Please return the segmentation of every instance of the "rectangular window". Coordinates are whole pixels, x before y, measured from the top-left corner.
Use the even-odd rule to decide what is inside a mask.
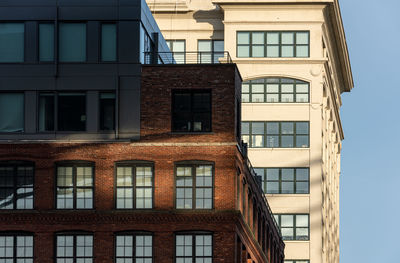
[[[91,263],[93,262],[93,236],[88,234],[64,234],[62,235],[58,234],[56,238],[56,263]]]
[[[0,132],[24,132],[24,93],[0,93]]]
[[[262,177],[262,188],[264,193],[271,194],[309,194],[309,168],[254,168],[257,174]]]
[[[147,234],[123,233],[116,235],[116,262],[119,263],[133,263],[131,262],[152,263],[153,261],[152,251],[153,243],[152,236]]]
[[[211,234],[180,234],[175,236],[175,244],[176,248],[175,253],[175,263],[197,263],[201,262],[204,263],[211,263],[212,261],[213,250],[212,239],[213,238]]]
[[[115,129],[115,93],[100,93],[100,130],[106,130],[110,131]]]
[[[118,60],[117,59],[117,28],[116,24],[108,23],[101,25],[101,57],[102,61],[106,62],[110,62]]]
[[[55,39],[54,30],[54,24],[52,23],[42,23],[40,24],[39,25],[39,61],[44,62],[50,62],[54,61],[54,43]]]
[[[87,46],[86,41],[87,43],[86,36],[86,23],[60,23],[59,28],[59,58],[60,62],[86,62],[86,50]]]
[[[0,23],[0,63],[24,62],[24,49],[25,45],[24,41],[25,27],[24,23]]]
[[[275,214],[274,216],[276,221],[278,224],[283,240],[309,240],[309,214]]]
[[[175,90],[173,93],[173,97],[172,130],[176,132],[211,132],[211,91],[207,90],[189,90],[185,91]]]
[[[38,113],[39,131],[43,132],[48,131],[54,131],[56,126],[58,131],[86,131],[86,93],[61,92],[61,93],[44,92],[39,94],[39,108]],[[57,116],[57,125],[55,125],[56,121],[55,116]]]
[[[309,122],[242,122],[242,140],[247,143],[250,148],[309,148]]]
[[[57,201],[56,205],[57,209],[93,209],[94,175],[94,168],[92,164],[62,164],[57,166],[57,181],[56,179],[57,187]]]
[[[0,262],[9,263],[33,263],[33,235],[19,234],[0,234]]]
[[[34,175],[34,168],[32,164],[24,163],[20,163],[4,162],[0,164],[0,209],[33,209],[33,199],[34,193],[33,189]]]
[[[251,57],[309,57],[309,31],[280,32],[270,31],[256,31],[252,32],[237,32],[237,57],[244,57],[242,58]]]
[[[186,54],[185,56],[186,49],[186,45],[185,40],[166,40],[166,42],[169,48],[173,55],[173,57],[175,60],[177,64],[182,64],[186,63]]]
[[[305,103],[309,102],[309,83],[300,80],[284,78],[264,78],[262,79],[257,79],[243,82],[242,87],[242,102],[249,103]]]
[[[176,168],[176,209],[213,209],[213,165],[178,165]]]
[[[198,40],[198,53],[199,51],[198,59],[198,63],[219,63],[219,58],[223,58],[224,56],[224,41],[222,40]]]
[[[132,164],[128,163],[124,164],[117,164],[116,173],[116,209],[153,209],[153,166],[148,164]]]

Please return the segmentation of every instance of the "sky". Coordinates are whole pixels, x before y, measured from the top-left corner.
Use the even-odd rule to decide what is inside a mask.
[[[400,7],[400,0],[341,0],[340,4],[350,56],[355,86],[353,90],[349,93],[342,94],[342,102],[341,115],[345,138],[343,142],[340,192],[340,245],[341,263],[400,263],[400,226],[400,87]]]

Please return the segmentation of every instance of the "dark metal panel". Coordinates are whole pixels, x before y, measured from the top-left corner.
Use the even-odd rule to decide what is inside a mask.
[[[99,102],[99,95],[97,91],[88,91],[87,94],[86,114],[86,118],[87,132],[97,132],[99,125],[98,123],[99,119],[98,113],[99,105],[98,100]]]
[[[15,0],[0,0],[0,6],[39,6],[54,5],[56,4],[56,0]]]
[[[114,6],[93,7],[79,6],[69,6],[65,7],[59,7],[59,20],[84,20],[86,21],[91,20],[117,20],[118,16],[118,7]]]
[[[118,39],[119,44],[118,48],[119,60],[122,63],[139,63],[139,43],[138,39],[140,39],[140,25],[139,21],[120,21],[118,26],[119,26],[118,30],[119,34]]]
[[[85,63],[61,63],[63,64],[59,64],[59,76],[113,76],[119,73],[117,71],[118,67],[117,64],[111,64],[105,63],[99,64],[95,63],[91,64]]]
[[[121,138],[127,138],[125,134],[139,134],[140,130],[140,77],[121,77],[120,80],[119,110],[119,133]]]
[[[66,77],[58,78],[57,81],[57,90],[114,90],[115,88],[115,77],[102,77],[96,76],[94,77]]]
[[[95,6],[114,5],[118,5],[118,0],[60,0],[58,1],[60,6]]]
[[[140,12],[141,14],[140,8],[139,8],[136,6],[121,6],[119,9],[119,18],[122,20],[140,20]]]
[[[87,59],[89,63],[94,63],[99,61],[99,49],[101,38],[100,40],[99,27],[99,22],[95,21],[90,21],[88,22],[87,31]]]
[[[26,21],[31,20],[54,20],[56,16],[56,8],[54,7],[49,7],[45,6],[41,7],[35,7],[37,6],[26,8],[28,7],[10,7],[6,6],[8,7],[1,7],[0,10],[0,19],[3,20],[18,20],[22,21],[22,20]]]
[[[1,64],[0,62],[0,80],[5,77],[7,78],[12,77],[47,77],[54,76],[54,65],[52,64],[41,64],[43,65],[35,64]]]
[[[141,74],[141,64],[119,64],[118,68],[119,70],[119,75],[122,76],[140,76]]]
[[[35,90],[53,90],[55,87],[55,78],[0,78],[0,91],[8,91],[13,90],[17,91],[28,90],[34,91]]]
[[[24,128],[25,133],[35,133],[36,131],[36,122],[37,124],[36,115],[36,105],[37,95],[36,91],[26,91],[24,96],[25,102],[25,130]]]
[[[25,62],[30,62],[32,63],[37,61],[38,46],[37,35],[37,23],[35,22],[30,21],[25,23]]]

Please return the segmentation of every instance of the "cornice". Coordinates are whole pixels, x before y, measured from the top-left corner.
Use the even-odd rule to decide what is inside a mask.
[[[186,0],[173,0],[175,1],[167,0],[148,0],[146,1],[150,9],[153,13],[162,12],[183,12],[185,13],[191,11],[188,6]]]

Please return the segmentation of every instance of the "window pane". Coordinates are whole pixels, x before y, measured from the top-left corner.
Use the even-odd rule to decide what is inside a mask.
[[[117,28],[116,24],[102,24],[102,30],[101,49],[101,53],[102,61],[116,61],[117,59]]]
[[[39,95],[39,131],[53,131],[54,129],[54,113],[55,109],[54,102],[54,94],[50,93],[43,93]]]
[[[267,146],[268,148],[272,148],[279,147],[279,136],[267,136],[266,143],[267,141]]]
[[[267,102],[279,102],[279,95],[277,94],[267,94]]]
[[[252,57],[264,57],[264,46],[252,46]]]
[[[198,51],[201,52],[211,52],[212,50],[212,41],[210,40],[199,40],[198,43]]]
[[[272,93],[278,93],[279,91],[279,85],[277,84],[268,84],[267,87],[267,92]]]
[[[290,122],[282,122],[281,124],[282,134],[294,134],[294,123]]]
[[[309,85],[307,84],[296,84],[296,92],[299,93],[308,93],[308,91]]]
[[[284,194],[290,194],[294,193],[294,183],[292,182],[282,182],[282,189],[281,193]]]
[[[296,33],[296,44],[309,44],[309,33],[307,32],[300,32]]]
[[[264,32],[255,32],[253,33],[252,34],[252,42],[253,46],[255,44],[262,44],[263,46],[264,42]]]
[[[0,93],[0,132],[24,132],[24,93]]]
[[[282,44],[294,44],[294,33],[282,33]]]
[[[249,93],[250,91],[249,87],[250,87],[248,83],[243,83],[242,86],[242,93]]]
[[[236,44],[250,44],[250,34],[245,32],[238,32],[237,35],[237,41],[238,43]]]
[[[294,238],[294,229],[292,228],[281,228],[281,232],[283,240],[293,240]]]
[[[277,168],[268,168],[267,171],[267,180],[279,180],[279,169]]]
[[[250,47],[248,46],[238,46],[238,52],[237,56],[240,57],[249,57],[250,55]]]
[[[242,134],[249,134],[249,123],[247,122],[242,122],[241,126],[241,130]]]
[[[279,57],[279,46],[267,46],[267,57]]]
[[[86,95],[83,93],[60,93],[58,97],[58,130],[63,131],[86,131]]]
[[[309,98],[308,100],[308,94],[296,94],[296,102],[308,102]]]
[[[296,169],[296,180],[307,180],[308,182],[309,178],[309,169],[307,168],[300,168]]]
[[[22,23],[0,23],[0,62],[24,62],[24,39],[25,25]]]
[[[256,122],[252,123],[252,134],[258,134],[263,135],[264,133],[264,123],[259,123]]]
[[[223,52],[224,50],[224,41],[222,40],[214,40],[213,43],[213,51],[216,52]]]
[[[288,181],[293,181],[294,179],[294,169],[287,168],[289,169],[284,168],[281,170],[282,176],[282,180],[286,181],[290,180]]]
[[[86,61],[86,24],[82,23],[60,23],[59,32],[59,58],[61,62],[82,62]]]
[[[308,220],[309,216],[307,215],[296,215],[296,227],[308,227]]]
[[[54,61],[54,24],[48,23],[44,24],[39,24],[39,60],[42,61]]]
[[[103,130],[114,130],[115,128],[115,94],[113,93],[101,93],[100,96],[100,129]]]
[[[294,57],[294,50],[293,46],[282,46],[282,57]]]
[[[308,194],[309,192],[309,183],[307,182],[296,182],[296,193],[301,194]]]
[[[293,215],[281,215],[281,227],[292,227],[294,226],[293,219],[294,219]]]
[[[279,134],[279,123],[275,122],[268,122],[267,125],[267,134]]]
[[[281,138],[281,147],[286,148],[293,148],[294,146],[294,136],[290,135],[282,135]]]
[[[262,135],[256,135],[252,136],[252,147],[264,147],[264,136]]]
[[[305,122],[297,122],[296,125],[296,134],[309,134],[309,123]]]
[[[305,135],[300,135],[296,136],[296,147],[301,148],[305,148],[309,147],[309,136]]]
[[[267,44],[279,44],[279,33],[267,33]]]
[[[279,183],[277,182],[267,182],[267,193],[270,194],[278,194],[279,192]]]
[[[296,49],[296,57],[309,57],[309,47],[307,46],[297,46]]]

